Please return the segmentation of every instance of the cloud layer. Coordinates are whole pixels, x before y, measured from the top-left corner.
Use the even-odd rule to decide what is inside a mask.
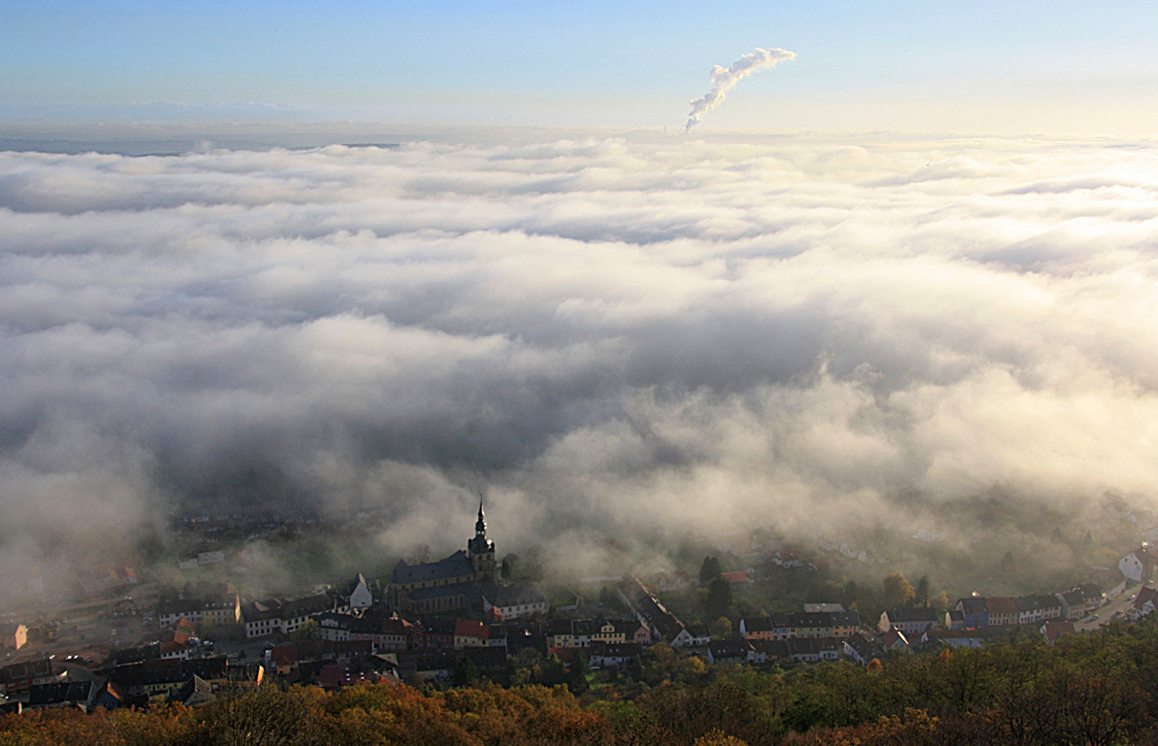
[[[506,537],[525,539],[605,525],[623,533],[649,526],[718,530],[764,522],[801,530],[841,518],[880,517],[895,495],[917,493],[930,503],[1001,487],[1059,505],[1108,489],[1152,495],[1158,474],[1158,149],[1149,144],[1057,141],[799,137],[720,141],[579,140],[508,146],[408,144],[396,149],[330,147],[305,151],[211,152],[169,157],[0,153],[0,521],[8,543],[25,533],[72,536],[76,525],[107,531],[189,504],[315,504],[332,513],[382,505],[391,517],[390,542],[459,543],[479,491]]]

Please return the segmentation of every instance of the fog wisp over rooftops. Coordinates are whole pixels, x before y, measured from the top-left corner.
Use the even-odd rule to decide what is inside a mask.
[[[392,519],[386,542],[459,527],[446,515],[470,516],[479,491],[508,543],[594,526],[622,534],[646,526],[719,531],[764,522],[802,533],[820,522],[878,520],[900,493],[936,503],[999,486],[1024,498],[1068,507],[1104,489],[1151,495],[1158,480],[1158,152],[1152,144],[984,139],[861,140],[801,137],[745,141],[579,140],[512,146],[405,144],[395,149],[329,147],[307,151],[210,152],[168,157],[2,153],[0,162],[0,513],[9,553],[28,547],[17,535],[56,536],[146,523],[180,504],[305,502],[338,515],[361,505],[387,505]]]

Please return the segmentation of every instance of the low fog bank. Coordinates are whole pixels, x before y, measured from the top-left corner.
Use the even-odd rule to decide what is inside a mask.
[[[1031,519],[1010,542],[1102,515],[1108,493],[1148,508],[1158,481],[1158,147],[1148,143],[963,139],[904,141],[784,137],[764,140],[573,140],[508,146],[431,143],[255,152],[216,150],[161,157],[0,152],[0,553],[9,567],[40,566],[69,557],[129,550],[141,536],[163,535],[169,514],[290,507],[374,525],[368,550],[400,555],[425,542],[436,552],[463,544],[480,496],[503,546],[544,546],[597,572],[607,564],[609,535],[641,562],[662,563],[662,538],[721,535],[762,525],[799,540],[861,536],[878,526],[926,527],[964,555],[994,533],[972,506],[996,502],[1025,516],[1048,510],[1053,526]]]

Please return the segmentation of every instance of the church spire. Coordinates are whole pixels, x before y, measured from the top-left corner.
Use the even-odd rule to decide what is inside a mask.
[[[481,500],[478,512],[478,517],[475,526],[476,536],[480,536],[485,538],[486,532],[486,527],[482,501]]]

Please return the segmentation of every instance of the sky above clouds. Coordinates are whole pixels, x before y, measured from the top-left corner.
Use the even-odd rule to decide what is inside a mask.
[[[764,516],[785,530],[813,531],[818,516],[876,520],[902,495],[920,494],[931,505],[1000,488],[1059,507],[1109,491],[1152,498],[1158,477],[1158,149],[1142,141],[780,136],[683,142],[664,137],[552,140],[514,145],[407,143],[399,147],[207,152],[165,157],[3,152],[0,159],[0,522],[8,535],[60,530],[62,516],[84,514],[86,526],[121,526],[203,500],[310,504],[338,516],[364,505],[389,505],[395,545],[421,535],[454,544],[479,492],[509,542],[597,525],[627,534],[658,524],[673,530],[729,530]]]
[[[147,0],[5,0],[0,35],[0,117],[81,119],[272,118],[434,123],[677,127],[687,115],[687,102],[703,93],[712,64],[727,66],[754,48],[780,47],[796,52],[798,59],[745,81],[731,101],[706,124],[725,129],[868,129],[1000,132],[1152,132],[1158,88],[1158,15],[1150,2],[1132,0],[1095,7],[1081,2],[748,2],[532,3],[218,2],[164,3]]]

